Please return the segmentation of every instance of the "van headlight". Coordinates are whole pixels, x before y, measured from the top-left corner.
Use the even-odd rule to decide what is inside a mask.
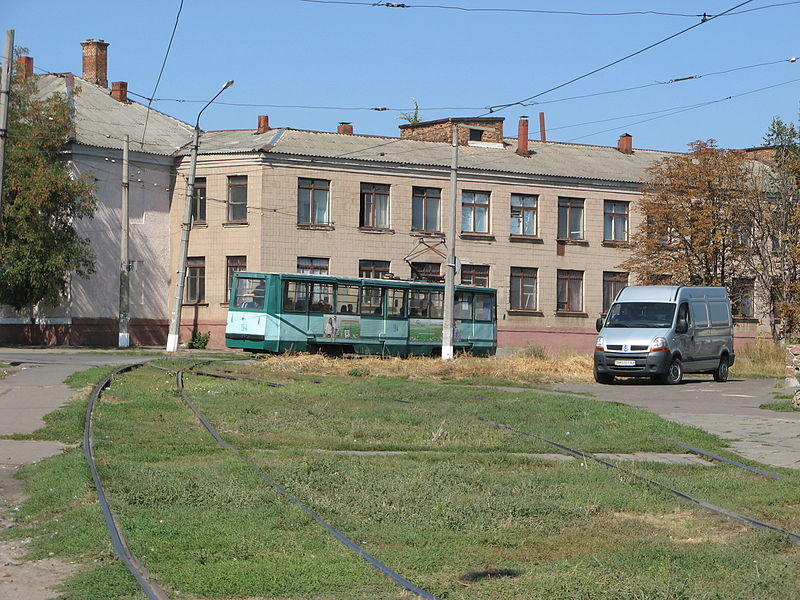
[[[668,351],[669,347],[666,338],[662,337],[657,337],[652,340],[650,345],[649,352],[653,352]]]
[[[596,340],[595,349],[597,351],[605,351],[605,340],[603,336],[597,336]]]

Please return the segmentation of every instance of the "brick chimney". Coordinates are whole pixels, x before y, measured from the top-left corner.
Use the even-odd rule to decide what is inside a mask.
[[[539,117],[540,139],[543,143],[547,141],[546,133],[545,120],[545,112],[539,112]]]
[[[346,122],[340,122],[337,129],[337,133],[340,134],[353,135],[353,127],[352,123]]]
[[[619,151],[625,154],[633,154],[632,140],[632,136],[626,133],[621,135],[618,141],[617,147]]]
[[[106,88],[108,87],[107,70],[107,48],[109,44],[101,40],[88,40],[81,43],[83,51],[82,70],[82,78],[85,80]]]
[[[516,153],[521,156],[528,157],[529,155],[528,145],[529,137],[529,131],[528,116],[521,116],[519,120],[518,129],[518,147]]]
[[[269,119],[268,115],[258,115],[258,121],[257,134],[262,134],[267,132],[270,128],[269,123]]]
[[[127,82],[121,81],[112,82],[112,87],[111,96],[120,102],[124,103],[128,103],[127,92]]]
[[[33,75],[33,57],[25,56],[18,56],[17,61],[17,71],[23,79],[27,79]]]

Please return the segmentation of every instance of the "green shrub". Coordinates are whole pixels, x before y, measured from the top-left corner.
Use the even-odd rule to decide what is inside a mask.
[[[211,334],[210,332],[202,333],[195,329],[192,333],[192,336],[189,342],[187,347],[190,349],[206,349]]]

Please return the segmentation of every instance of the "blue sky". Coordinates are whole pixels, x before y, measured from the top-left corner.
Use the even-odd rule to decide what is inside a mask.
[[[156,98],[208,101],[228,78],[236,81],[202,117],[202,129],[255,128],[258,114],[269,114],[271,125],[334,132],[339,121],[353,122],[355,133],[398,136],[399,110],[410,110],[412,97],[418,100],[424,119],[479,115],[491,106],[512,103],[537,94],[636,51],[699,22],[700,18],[662,15],[589,16],[447,10],[421,7],[431,0],[406,0],[411,8],[306,2],[299,0],[186,0]],[[538,112],[545,111],[549,140],[614,146],[620,133],[631,133],[635,147],[682,151],[691,140],[715,138],[724,147],[759,146],[774,115],[795,122],[800,111],[800,63],[787,60],[800,54],[800,2],[753,0],[740,9],[752,11],[718,18],[613,67],[537,98],[535,106],[511,106],[492,115],[506,117],[505,134],[515,136],[518,117],[531,116],[531,137],[538,137]],[[109,81],[126,80],[132,93],[152,95],[181,0],[141,0],[134,2],[29,0],[5,4],[2,13],[2,29],[15,29],[17,45],[29,48],[38,71],[81,73],[81,41],[94,38],[109,42]],[[592,2],[572,0],[550,3],[520,0],[436,0],[438,6],[601,12],[652,11],[691,14],[718,14],[742,2],[711,0],[701,3],[685,0]],[[154,101],[152,107],[193,124],[202,103]],[[390,111],[348,110],[344,108],[389,107]],[[662,83],[699,74],[704,77],[675,83]],[[648,87],[619,93],[595,94],[639,86]],[[292,108],[288,106],[338,107],[333,109]],[[257,104],[277,106],[236,106],[232,104]]]

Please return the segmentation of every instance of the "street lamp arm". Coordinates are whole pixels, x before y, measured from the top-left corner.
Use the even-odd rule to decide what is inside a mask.
[[[224,85],[217,93],[199,112],[196,120],[195,129],[199,129],[199,124],[200,118],[205,109],[209,107],[217,98],[223,92],[234,84],[234,80],[228,80]]]

